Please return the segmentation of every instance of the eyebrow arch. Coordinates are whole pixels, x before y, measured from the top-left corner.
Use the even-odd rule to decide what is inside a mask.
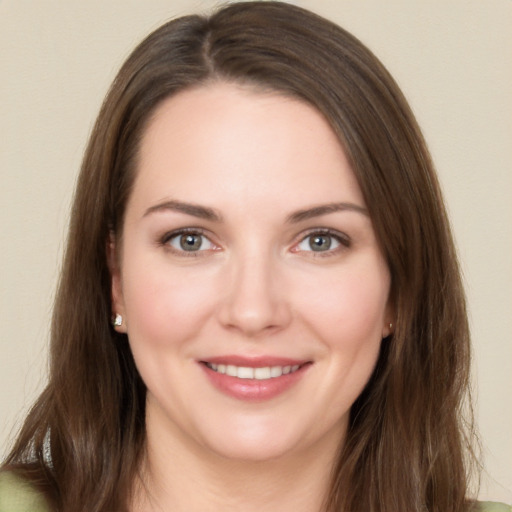
[[[168,200],[148,208],[145,212],[143,216],[144,217],[156,212],[173,211],[182,213],[203,219],[218,222],[222,222],[222,218],[221,215],[211,208],[175,200]]]
[[[316,217],[341,211],[353,211],[364,215],[369,216],[368,210],[365,208],[352,203],[343,202],[339,203],[332,203],[316,206],[295,212],[291,214],[287,217],[287,223],[296,223]]]

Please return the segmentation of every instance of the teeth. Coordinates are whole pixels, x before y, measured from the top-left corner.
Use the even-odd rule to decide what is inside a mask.
[[[236,377],[237,375],[237,367],[233,365],[228,365],[227,364],[225,373],[230,376]],[[219,368],[215,369],[218,370],[218,369]]]
[[[241,379],[253,379],[254,377],[254,369],[249,367],[238,367],[237,370],[237,377]]]
[[[259,380],[271,379],[271,372],[270,367],[264,367],[262,368],[256,368],[254,371],[254,377]]]
[[[240,379],[247,379],[266,380],[279,377],[297,371],[300,367],[300,365],[286,366],[260,367],[255,368],[249,367],[244,367],[232,365],[217,364],[211,363],[205,363],[209,368],[221,374],[225,374],[229,376],[236,377]]]
[[[271,367],[269,370],[270,375],[268,376],[271,378],[279,377],[284,373],[282,368],[278,366],[276,367]]]

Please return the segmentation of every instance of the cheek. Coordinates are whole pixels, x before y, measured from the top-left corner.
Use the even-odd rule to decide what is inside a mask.
[[[326,403],[330,406],[331,415],[326,420],[337,421],[340,413],[346,414],[364,388],[373,373],[379,354],[382,341],[382,332],[387,312],[387,305],[389,289],[389,275],[386,266],[373,266],[359,268],[351,266],[346,272],[332,273],[330,281],[325,281],[321,291],[317,288],[308,301],[303,302],[302,307],[307,324],[323,345],[323,354],[327,363],[322,387]]]
[[[155,261],[141,267],[140,263],[133,265],[125,264],[123,279],[123,294],[125,303],[128,331],[131,340],[139,340],[147,344],[168,346],[192,338],[205,322],[211,310],[215,296],[215,290],[212,280],[198,272],[187,272],[186,270],[173,268],[163,263]]]
[[[330,343],[336,344],[340,343],[357,346],[366,342],[380,341],[387,312],[387,306],[389,290],[389,277],[386,267],[382,265],[363,266],[363,265],[357,268],[350,267],[326,275],[324,279],[318,279],[313,287],[311,282],[306,291],[302,292],[301,309],[311,325],[317,330],[323,334],[323,338]]]

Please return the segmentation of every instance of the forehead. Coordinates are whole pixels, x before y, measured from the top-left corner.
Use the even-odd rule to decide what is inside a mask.
[[[262,205],[272,200],[282,201],[283,195],[297,197],[299,201],[324,202],[341,200],[343,195],[351,196],[351,200],[363,204],[362,194],[339,141],[327,121],[315,108],[304,102],[276,93],[261,92],[253,89],[225,83],[215,83],[184,91],[164,101],[157,109],[148,124],[141,142],[134,193],[156,200],[161,197],[185,194],[187,199],[204,203],[233,195],[248,200],[259,200]]]

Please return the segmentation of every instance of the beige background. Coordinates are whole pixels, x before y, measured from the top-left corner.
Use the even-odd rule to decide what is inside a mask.
[[[404,89],[424,130],[440,174],[459,247],[468,292],[475,350],[475,393],[486,467],[480,496],[512,502],[512,227],[512,0],[391,0],[305,0],[294,2],[333,19],[363,40],[385,63]],[[47,337],[52,298],[64,239],[71,195],[83,148],[101,100],[120,63],[143,36],[170,17],[196,11],[207,11],[216,2],[175,0],[0,0],[0,279],[0,452],[5,451],[7,439],[44,382]]]

